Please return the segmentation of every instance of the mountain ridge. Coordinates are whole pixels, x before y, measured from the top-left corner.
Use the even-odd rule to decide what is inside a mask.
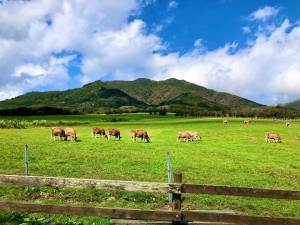
[[[71,109],[75,108],[83,111],[87,110],[92,112],[102,108],[109,108],[132,107],[138,108],[159,107],[183,106],[201,110],[214,110],[221,111],[239,108],[255,108],[263,105],[238,96],[223,92],[218,92],[189,82],[184,80],[179,80],[172,78],[165,80],[157,81],[143,78],[130,81],[117,80],[111,81],[103,81],[99,80],[86,84],[79,88],[70,89],[62,91],[34,92],[27,93],[11,99],[0,101],[0,110],[21,107],[43,107],[47,106],[61,108]]]

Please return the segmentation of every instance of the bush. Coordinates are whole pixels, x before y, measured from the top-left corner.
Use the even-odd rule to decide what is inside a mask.
[[[29,121],[25,120],[0,120],[0,128],[11,128],[22,129],[30,127],[42,127],[61,126],[72,126],[77,125],[88,124],[88,122],[61,121],[56,121],[38,120]]]

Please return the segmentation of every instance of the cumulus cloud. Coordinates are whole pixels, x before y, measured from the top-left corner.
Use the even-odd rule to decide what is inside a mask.
[[[0,6],[0,99],[12,97],[34,89],[38,89],[46,86],[50,89],[68,88],[68,82],[74,78],[68,71],[70,63],[76,61],[81,70],[81,74],[76,77],[82,84],[99,79],[134,79],[142,76],[157,79],[164,79],[172,77],[183,79],[217,90],[230,92],[262,103],[275,104],[300,96],[300,65],[300,24],[292,24],[287,19],[279,25],[271,24],[257,27],[258,33],[249,40],[249,44],[245,47],[239,47],[238,43],[228,43],[215,50],[207,50],[201,38],[194,41],[194,49],[183,54],[178,52],[168,52],[168,45],[155,33],[149,33],[146,23],[139,19],[127,19],[141,11],[141,1],[129,0],[124,0],[117,3],[110,0],[91,0],[88,5],[84,0],[73,1],[69,0],[34,0],[30,1],[8,1]],[[278,13],[269,9],[269,14],[259,10],[251,14],[253,18],[263,20]],[[18,10],[18,17],[14,18],[10,15],[15,15]]]
[[[277,8],[269,6],[264,6],[266,7],[261,8],[256,11],[252,12],[249,16],[249,19],[252,20],[262,20],[264,21],[268,19],[277,15],[279,11],[279,8]]]

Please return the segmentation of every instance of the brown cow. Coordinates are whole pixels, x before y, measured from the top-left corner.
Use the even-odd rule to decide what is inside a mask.
[[[250,119],[246,119],[242,122],[246,125],[250,125],[252,122],[252,120]]]
[[[120,132],[118,129],[113,128],[109,128],[108,131],[108,138],[110,141],[112,136],[113,136],[119,140],[121,139]]]
[[[96,127],[92,128],[92,136],[95,137],[96,137],[97,133],[100,137],[105,137],[107,140],[108,137],[107,136],[104,128],[94,128]]]
[[[59,127],[55,127],[51,128],[51,140],[56,140],[56,137],[59,137],[60,140],[66,140],[67,137],[65,133],[65,130]]]
[[[65,131],[67,137],[67,141],[70,136],[71,141],[77,141],[76,130],[73,128],[66,128]]]
[[[281,142],[281,138],[279,134],[278,133],[270,132],[266,132],[265,135],[265,141],[268,143],[272,142],[270,141],[272,140],[277,143],[280,143]]]
[[[195,132],[186,131],[182,132],[178,132],[177,137],[177,141],[179,141],[183,139],[184,141],[188,141],[199,140],[201,139],[201,136],[197,133],[199,132]]]
[[[131,130],[130,133],[134,142],[135,142],[137,137],[140,138],[141,138],[142,141],[150,142],[150,138],[147,132],[148,131],[140,130]]]

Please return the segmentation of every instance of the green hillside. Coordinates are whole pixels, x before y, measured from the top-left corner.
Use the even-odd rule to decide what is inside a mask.
[[[155,81],[147,79],[138,79],[133,81],[109,81],[107,82],[97,81],[87,84],[80,88],[73,89],[62,91],[38,92],[32,92],[7,100],[0,102],[0,110],[11,109],[23,107],[31,108],[48,107],[53,107],[82,112],[102,112],[106,110],[124,109],[145,110],[150,107],[158,109],[161,107],[169,109],[177,108],[183,108],[186,113],[190,108],[194,112],[203,110],[216,111],[227,111],[232,109],[247,108],[256,108],[262,105],[234,95],[226,93],[219,92],[196,85],[183,80],[171,79],[160,81]]]
[[[297,100],[283,105],[285,107],[286,107],[295,109],[300,110],[300,99]]]
[[[145,102],[149,104],[153,104],[158,105],[164,102],[167,102],[179,97],[182,93],[183,94],[189,93],[189,96],[194,96],[191,98],[195,99],[199,97],[209,102],[215,102],[215,104],[220,104],[231,107],[242,107],[246,106],[255,107],[260,106],[260,104],[234,95],[222,92],[218,92],[183,80],[178,80],[173,78],[161,81],[155,81],[143,78],[132,81],[114,81],[106,82],[107,86],[120,89],[121,90],[141,101]]]

